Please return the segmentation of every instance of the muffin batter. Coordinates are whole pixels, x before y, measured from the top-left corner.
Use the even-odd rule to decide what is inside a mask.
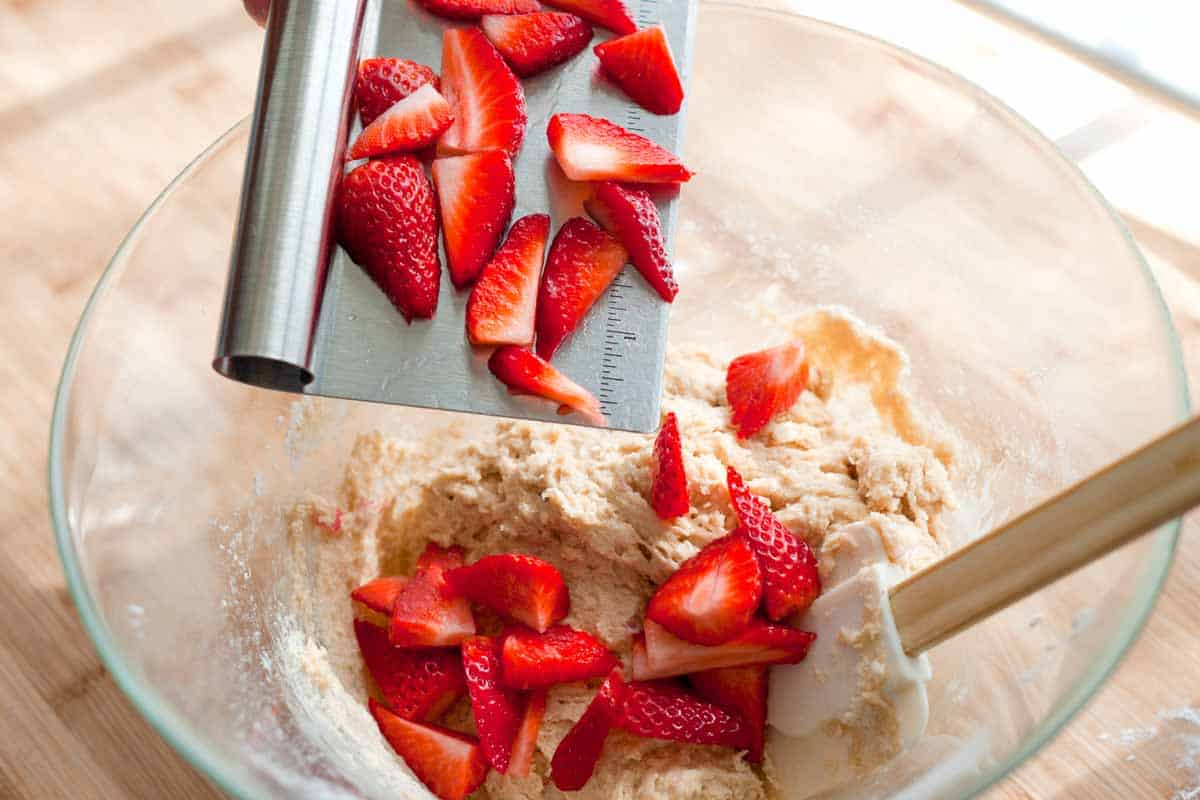
[[[731,431],[724,390],[726,364],[700,348],[676,349],[668,355],[663,408],[678,414],[692,507],[688,516],[663,524],[647,503],[653,437],[543,424],[497,421],[491,436],[439,434],[417,442],[364,433],[358,440],[336,496],[305,499],[292,511],[290,564],[298,626],[287,633],[285,652],[298,716],[325,727],[323,737],[351,736],[372,785],[411,791],[416,784],[382,739],[364,706],[370,688],[351,632],[350,589],[381,574],[408,574],[427,541],[465,547],[468,560],[495,553],[520,552],[544,558],[559,568],[571,590],[571,611],[564,623],[594,633],[626,661],[648,597],[686,559],[736,526],[725,486],[725,465],[734,466],[781,521],[819,552],[823,576],[836,567],[835,548],[820,549],[827,536],[850,523],[872,518],[882,533],[889,560],[908,573],[936,559],[944,548],[943,516],[954,504],[948,473],[954,451],[916,415],[901,387],[907,368],[903,354],[889,341],[842,313],[822,309],[799,318],[792,333],[804,340],[815,371],[811,384],[793,407],[755,436],[740,442]],[[769,754],[761,772],[727,749],[640,739],[615,730],[590,783],[573,797],[600,800],[667,798],[757,798],[789,796],[771,778],[777,773]],[[561,797],[547,778],[550,756],[595,693],[595,685],[569,684],[552,688],[531,775],[523,780],[492,773],[479,793],[491,799]],[[464,703],[448,719],[469,730],[471,713]],[[886,744],[877,748],[880,760],[896,755]]]

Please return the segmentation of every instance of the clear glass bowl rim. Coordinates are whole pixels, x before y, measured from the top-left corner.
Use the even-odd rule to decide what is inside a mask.
[[[257,796],[235,779],[238,769],[211,748],[152,686],[142,683],[121,653],[89,591],[68,522],[62,454],[64,433],[74,373],[95,309],[112,281],[118,277],[127,254],[136,244],[145,225],[184,182],[250,122],[248,116],[235,124],[193,159],[159,194],[122,240],[91,293],[69,345],[57,389],[52,416],[48,464],[49,504],[57,549],[64,568],[71,597],[106,669],[126,696],[160,736],[192,766],[224,792],[239,800],[257,800]],[[1146,578],[1152,589],[1136,597],[1117,636],[1117,646],[1104,654],[1009,757],[984,771],[966,796],[977,796],[999,782],[1051,740],[1103,685],[1136,640],[1161,593],[1178,541],[1182,520],[1168,522],[1158,544],[1151,553]],[[1053,143],[1004,102],[959,75],[893,43],[841,26],[781,10],[756,7],[725,0],[701,0],[703,5],[803,20],[920,61],[941,73],[946,82],[995,106],[1046,148],[1058,154],[1123,235],[1131,255],[1151,288],[1166,332],[1175,379],[1179,422],[1185,420],[1191,412],[1182,347],[1160,288],[1131,234],[1115,210],[1075,165]]]

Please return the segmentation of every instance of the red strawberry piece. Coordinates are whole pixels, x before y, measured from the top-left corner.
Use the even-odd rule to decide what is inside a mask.
[[[456,546],[445,548],[433,542],[429,542],[416,561],[414,572],[420,574],[435,568],[444,571],[457,568],[463,566],[465,562],[465,552],[462,547]]]
[[[674,154],[646,138],[631,132],[607,120],[583,114],[556,114],[551,118],[547,131],[550,147],[563,172],[573,181],[601,181],[610,180],[640,183],[679,183],[688,181],[693,175]]]
[[[644,623],[647,674],[635,672],[634,676],[638,681],[675,676],[716,668],[761,664],[798,663],[806,656],[815,634],[780,625],[771,624],[753,618],[746,630],[734,639],[717,646],[704,646],[685,641],[648,618]]]
[[[429,545],[416,572],[395,599],[389,632],[392,645],[399,647],[440,647],[457,645],[476,632],[469,604],[465,598],[451,595],[446,589],[448,571],[462,565],[461,549],[442,550],[435,545]]]
[[[593,33],[592,25],[574,14],[555,12],[538,12],[529,14],[484,16],[480,22],[483,32],[502,55],[516,74],[522,77],[529,77],[564,62],[583,50],[591,40]]]
[[[558,683],[579,681],[606,676],[617,664],[617,658],[603,643],[588,633],[563,625],[557,625],[540,634],[531,630],[519,628],[513,630],[505,637],[502,647],[503,682],[510,687],[524,690],[545,688]]]
[[[433,193],[419,161],[411,156],[395,156],[370,161],[356,168],[342,178],[337,198],[336,219],[339,240],[352,259],[362,267],[409,322],[416,318],[432,318],[436,310],[440,280],[440,268],[437,245],[437,222]]]
[[[598,693],[580,718],[558,745],[551,761],[551,780],[560,791],[578,791],[588,782],[600,757],[606,737],[619,720],[624,699],[625,685],[618,670],[614,670],[604,681]]]
[[[615,238],[584,217],[575,217],[566,221],[556,235],[552,244],[538,294],[536,322],[538,355],[549,360],[561,344],[576,328],[620,272],[628,258],[627,252]]]
[[[731,410],[731,419],[740,440],[755,434],[768,424],[774,416],[791,408],[806,387],[809,375],[809,368],[801,342],[792,342],[781,346],[740,356],[732,361],[727,369],[726,397]]]
[[[575,14],[598,26],[606,28],[620,35],[630,34],[637,30],[637,25],[621,0],[546,0],[547,5]]]
[[[437,143],[439,155],[499,150],[515,156],[523,139],[526,120],[526,105],[522,85],[496,49],[478,28],[447,29],[443,34],[442,90],[454,113],[454,122]],[[522,11],[536,11],[538,5],[534,1],[533,6]]]
[[[569,593],[561,574],[551,563],[525,554],[503,554],[484,557],[473,564],[447,572],[446,577],[451,589],[472,601],[488,607],[510,620],[521,623],[542,632],[566,616],[569,609]]]
[[[586,210],[599,224],[616,237],[628,251],[630,259],[646,280],[665,301],[672,302],[679,290],[663,241],[660,219],[657,208],[648,192],[607,181],[596,185],[593,195],[585,203]]]
[[[437,189],[447,260],[452,282],[458,288],[463,288],[472,282],[492,257],[508,225],[514,205],[514,176],[511,161],[502,151],[489,151],[436,160],[432,168],[433,180]]]
[[[639,736],[702,745],[714,745],[748,750],[752,738],[747,723],[739,716],[713,703],[708,702],[668,682],[635,682],[627,684],[619,727]]]
[[[512,226],[505,241],[482,271],[471,293],[466,310],[468,339],[475,345],[497,345],[501,344],[528,345],[533,343],[535,311],[538,287],[551,220],[546,214],[532,214],[517,220]]]
[[[667,38],[661,25],[655,25],[637,32],[602,43],[594,47],[604,73],[634,101],[652,113],[663,115],[678,113],[684,98],[684,89],[672,56]]]
[[[364,60],[359,64],[355,93],[363,127],[369,126],[374,120],[400,101],[417,90],[420,86],[428,84],[438,90],[439,84],[437,76],[429,67],[400,58],[373,58]]]
[[[507,386],[511,394],[527,394],[545,398],[560,404],[558,414],[565,414],[574,410],[594,425],[603,426],[607,423],[598,400],[588,391],[572,381],[548,362],[526,349],[514,346],[505,346],[496,350],[487,363],[492,373]]]
[[[361,603],[369,609],[384,614],[391,615],[396,598],[409,580],[402,576],[388,576],[375,579],[354,589],[351,593],[352,600]]]
[[[713,541],[692,558],[685,561],[671,577],[659,588],[648,604],[646,616],[681,638],[698,644],[717,645],[730,641],[746,630],[762,599],[762,580],[759,563],[751,546],[743,535],[735,533]]]
[[[501,774],[507,773],[513,745],[522,722],[522,700],[519,693],[506,688],[500,684],[501,666],[498,642],[491,637],[475,636],[462,642],[462,660],[468,692],[480,742],[487,761]]]
[[[675,413],[667,414],[655,440],[651,479],[651,505],[660,519],[669,520],[688,514],[690,504],[680,438]]]
[[[394,152],[422,150],[435,142],[454,120],[449,104],[432,85],[425,84],[387,110],[363,130],[350,149],[349,155],[351,159],[367,158]]]
[[[416,776],[432,793],[442,800],[463,800],[480,786],[486,777],[488,766],[478,742],[474,739],[439,726],[426,725],[404,720],[371,699],[369,706],[383,736]]]
[[[460,655],[455,650],[446,648],[436,649],[409,650],[392,647],[385,630],[362,620],[354,620],[354,627],[356,638],[367,669],[393,712],[406,719],[421,721],[433,721],[442,715],[466,690]]]
[[[740,716],[748,727],[750,735],[747,758],[752,763],[760,763],[763,757],[767,711],[769,669],[765,665],[716,669],[690,674],[688,679],[696,693],[701,697]]]
[[[763,607],[768,618],[777,621],[806,611],[822,590],[816,557],[804,539],[796,536],[773,515],[765,502],[751,494],[737,471],[730,466],[727,471],[727,481],[732,505],[740,523],[740,529],[746,536],[758,559],[763,575]]]
[[[418,0],[421,6],[431,13],[446,18],[460,20],[474,20],[486,15],[522,14],[538,11],[540,7],[537,0]]]
[[[530,693],[526,702],[523,718],[514,743],[510,760],[508,774],[519,778],[528,777],[547,703],[547,692],[543,690]]]

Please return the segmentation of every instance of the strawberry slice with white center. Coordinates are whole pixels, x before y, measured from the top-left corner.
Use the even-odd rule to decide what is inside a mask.
[[[514,743],[510,760],[508,774],[514,777],[523,778],[529,775],[533,757],[547,704],[547,691],[541,690],[530,693],[526,702],[523,718]]]
[[[687,641],[705,645],[717,645],[730,641],[746,630],[761,601],[762,581],[759,564],[754,551],[745,537],[739,534],[732,534],[711,542],[695,556],[685,561],[671,577],[659,588],[648,604],[646,616]]]
[[[368,705],[383,736],[421,782],[441,800],[463,800],[482,784],[487,775],[488,766],[478,742],[472,738],[438,726],[425,725],[405,720],[389,711],[372,699]]]
[[[545,633],[519,628],[508,633],[503,642],[501,653],[503,682],[509,687],[525,690],[546,688],[554,684],[586,680],[607,675],[618,663],[616,656],[601,642],[589,633],[563,625],[550,627]]]
[[[349,155],[351,159],[362,159],[390,153],[421,150],[434,143],[453,121],[453,115],[448,102],[432,85],[425,84],[387,110],[363,130],[350,149]]]
[[[366,667],[385,699],[390,710],[406,719],[421,721],[434,721],[443,714],[466,690],[460,655],[453,649],[445,648],[410,650],[392,647],[385,630],[362,620],[354,620],[354,631]]]
[[[547,131],[550,147],[564,173],[573,181],[602,181],[609,180],[639,183],[680,183],[688,181],[693,175],[674,154],[654,142],[604,119],[584,114],[556,114],[551,118]],[[454,130],[453,125],[442,141]]]
[[[555,236],[542,277],[538,297],[536,318],[537,354],[547,360],[551,359],[564,340],[576,329],[592,307],[614,281],[628,259],[628,252],[613,236],[583,217],[575,217],[566,221]]]
[[[433,193],[420,162],[411,156],[394,156],[370,161],[356,168],[342,178],[336,199],[335,216],[339,242],[355,262],[361,266],[409,322],[416,318],[432,318],[436,310],[441,275],[437,245],[437,222]]]
[[[399,576],[386,576],[371,581],[358,587],[351,592],[351,599],[378,613],[391,615],[396,599],[408,581],[407,577]]]
[[[586,210],[603,227],[617,238],[628,251],[630,259],[645,279],[665,301],[672,302],[678,292],[678,286],[664,245],[660,218],[657,208],[648,192],[609,181],[596,184],[593,194],[585,203]]]
[[[484,557],[471,565],[452,570],[446,574],[446,579],[452,591],[472,601],[488,607],[507,619],[526,625],[540,632],[545,632],[551,626],[565,618],[569,610],[569,593],[560,571],[548,562],[532,556],[517,554],[503,554]]]
[[[476,636],[462,642],[462,662],[479,740],[487,761],[501,774],[507,773],[514,743],[522,723],[522,700],[519,694],[500,685],[501,665],[497,640],[490,637]]]
[[[481,272],[468,301],[466,312],[468,339],[475,345],[529,345],[533,343],[535,312],[538,287],[551,220],[546,214],[532,214],[517,220],[512,226],[505,241]]]
[[[363,127],[367,127],[379,116],[424,85],[431,85],[437,90],[440,84],[435,72],[427,66],[400,58],[373,58],[360,61],[356,81],[355,94]]]
[[[575,14],[595,25],[608,29],[619,35],[631,34],[637,30],[637,25],[622,0],[546,0],[547,5]]]
[[[738,715],[694,695],[667,682],[633,682],[627,684],[619,727],[641,737],[703,745],[723,746],[741,750],[750,748],[752,737],[747,723]]]
[[[583,788],[591,777],[600,758],[605,740],[611,730],[619,722],[624,699],[625,685],[619,670],[615,669],[604,681],[597,695],[557,747],[551,761],[551,779],[555,786],[562,792],[578,791]]]
[[[526,104],[521,84],[500,54],[479,29],[473,28],[447,29],[443,35],[442,76],[442,93],[450,103],[454,116],[454,122],[438,141],[438,155],[457,154],[490,150],[502,150],[514,158],[523,139],[526,121]]]
[[[777,621],[800,614],[807,610],[819,595],[821,588],[817,559],[805,540],[795,535],[774,516],[765,502],[751,494],[737,471],[730,466],[727,470],[727,481],[732,505],[740,523],[739,531],[743,533],[757,556],[763,575],[763,608],[769,619]]]
[[[651,480],[651,505],[658,517],[665,521],[686,515],[690,507],[688,488],[676,415],[672,411],[666,415],[655,441]]]
[[[599,402],[593,394],[574,382],[548,362],[526,349],[511,345],[498,348],[488,361],[489,370],[509,388],[510,393],[518,395],[533,395],[559,403],[558,414],[566,414],[574,410],[594,425],[604,426],[606,421]]]
[[[593,33],[592,25],[577,15],[559,12],[538,12],[529,14],[483,16],[480,22],[482,30],[519,77],[527,78],[566,61],[584,49],[591,40]]]
[[[500,150],[436,159],[432,167],[433,180],[437,190],[448,266],[453,284],[460,289],[470,284],[492,257],[508,225],[515,202],[515,188],[512,164],[507,155]]]
[[[717,669],[694,673],[688,676],[689,682],[699,696],[740,716],[748,727],[750,737],[748,746],[747,761],[760,764],[763,758],[767,712],[769,668],[765,666],[748,666]]]
[[[634,678],[640,680],[657,679],[724,667],[764,664],[791,664],[803,660],[816,636],[812,633],[752,619],[746,630],[732,640],[716,646],[697,645],[675,636],[653,620],[648,619],[644,621],[645,673],[637,670],[638,658],[634,659]]]
[[[807,386],[809,375],[809,366],[802,343],[796,341],[776,347],[739,356],[728,365],[726,381],[726,397],[731,410],[731,420],[740,440],[754,435],[767,425],[773,417],[790,409]]]
[[[593,48],[605,74],[633,100],[647,110],[660,115],[670,115],[678,112],[684,99],[684,90],[662,25],[655,25],[637,32],[599,44]]]
[[[474,621],[467,599],[446,592],[446,572],[462,565],[462,552],[458,547],[447,551],[430,544],[416,572],[395,598],[389,632],[392,644],[397,647],[443,647],[457,645],[475,633]]]
[[[520,14],[539,11],[538,0],[418,0],[421,6],[431,13],[444,18],[459,20],[474,20],[486,15]]]

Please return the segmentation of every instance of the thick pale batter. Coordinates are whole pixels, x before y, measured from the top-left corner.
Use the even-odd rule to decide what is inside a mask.
[[[465,440],[450,432],[412,442],[369,433],[359,438],[335,498],[306,500],[292,513],[291,564],[299,628],[289,632],[285,658],[292,660],[298,716],[329,723],[329,735],[361,737],[362,768],[380,771],[372,785],[409,786],[402,760],[389,754],[364,708],[368,689],[351,631],[349,589],[381,574],[407,574],[427,541],[464,546],[469,560],[492,553],[521,552],[543,557],[560,568],[571,591],[571,612],[565,623],[595,633],[626,660],[646,602],[658,584],[707,543],[735,527],[725,487],[725,466],[733,465],[783,522],[818,549],[830,531],[869,517],[878,521],[890,559],[907,573],[936,558],[942,550],[942,516],[953,504],[947,470],[953,464],[953,451],[916,416],[900,386],[907,364],[895,345],[840,313],[818,310],[799,319],[793,332],[804,339],[816,370],[814,383],[790,411],[748,441],[738,442],[731,429],[724,394],[725,364],[700,349],[675,350],[668,357],[663,407],[678,415],[693,510],[670,524],[660,523],[647,502],[653,437],[530,423],[497,422],[491,435]],[[671,798],[750,798],[788,796],[767,777],[778,773],[769,761],[759,773],[729,750],[638,739],[618,731],[610,738],[593,780],[575,796],[587,800]],[[592,686],[566,685],[552,689],[531,777],[514,779],[492,773],[482,791],[490,798],[560,797],[546,777],[550,756],[595,692]],[[469,710],[459,709],[456,718],[469,724]],[[827,555],[821,566],[825,574],[835,566]]]

